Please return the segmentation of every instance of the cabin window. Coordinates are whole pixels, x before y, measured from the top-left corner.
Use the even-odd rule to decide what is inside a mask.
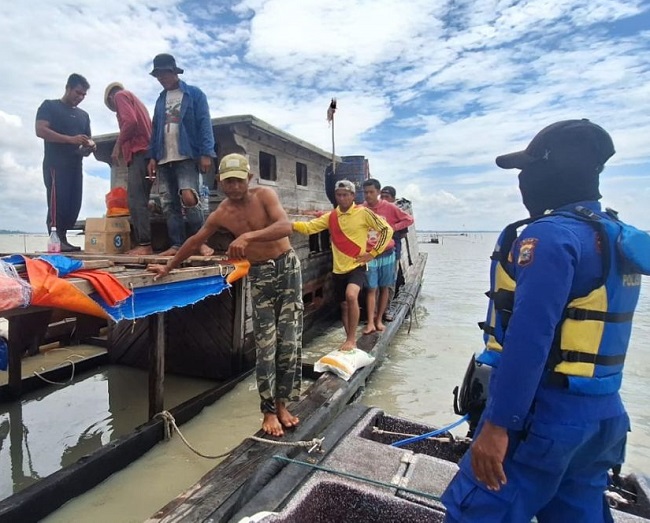
[[[297,185],[302,186],[308,186],[307,177],[307,165],[299,162],[296,162],[296,181]]]
[[[313,234],[309,236],[309,243],[310,253],[313,254],[331,250],[329,230],[326,230],[319,233]]]
[[[319,235],[317,234],[313,234],[309,236],[309,243],[310,253],[315,253],[320,252],[320,248]]]
[[[277,180],[276,160],[275,156],[262,151],[260,151],[259,156],[259,170],[260,178],[264,180],[275,181]]]

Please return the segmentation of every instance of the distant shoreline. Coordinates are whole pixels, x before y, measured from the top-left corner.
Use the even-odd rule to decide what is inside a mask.
[[[20,231],[4,230],[0,230],[0,235],[37,235],[44,234],[46,233],[38,232],[30,232]]]

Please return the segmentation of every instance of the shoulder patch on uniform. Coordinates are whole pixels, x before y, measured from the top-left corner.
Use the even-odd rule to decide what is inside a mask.
[[[517,264],[520,266],[524,266],[528,265],[532,263],[534,258],[534,252],[538,239],[534,238],[526,238],[520,242],[519,254],[518,255]]]

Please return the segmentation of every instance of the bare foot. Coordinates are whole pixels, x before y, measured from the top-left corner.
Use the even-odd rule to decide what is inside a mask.
[[[368,324],[364,330],[362,332],[363,335],[367,335],[371,334],[377,330],[374,325]]]
[[[174,247],[172,247],[160,253],[159,256],[174,256],[178,251],[178,249]]]
[[[384,331],[386,327],[385,326],[382,321],[376,321],[376,327],[377,331]]]
[[[339,348],[338,350],[343,351],[347,351],[352,350],[356,348],[356,345],[355,341],[352,341],[346,340]]]
[[[139,246],[134,248],[126,252],[127,255],[151,255],[153,254],[153,250],[151,246],[152,245],[141,245]]]
[[[280,422],[277,415],[273,413],[263,413],[264,419],[263,417],[262,430],[267,434],[273,436],[280,437],[284,435],[284,431]]]
[[[298,417],[292,415],[286,407],[283,402],[276,402],[277,417],[283,427],[288,428],[294,427],[298,425],[300,421]]]
[[[214,249],[213,249],[206,244],[204,242],[199,249],[199,251],[200,255],[205,256],[210,256],[214,253]]]

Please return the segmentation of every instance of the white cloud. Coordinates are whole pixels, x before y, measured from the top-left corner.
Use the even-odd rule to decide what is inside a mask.
[[[331,135],[324,113],[332,95],[339,99],[335,130],[337,153],[369,156],[372,174],[413,200],[419,225],[425,228],[495,229],[524,214],[517,191],[516,176],[497,169],[493,162],[497,154],[523,148],[539,128],[558,119],[587,117],[603,125],[613,135],[617,150],[602,178],[604,199],[646,229],[650,224],[641,195],[649,196],[650,126],[644,112],[650,75],[648,33],[649,5],[641,0],[528,0],[460,0],[453,2],[430,0],[247,0],[225,3],[126,0],[117,4],[86,0],[67,5],[38,0],[28,4],[8,3],[0,20],[0,45],[6,52],[0,94],[0,180],[12,196],[0,203],[0,228],[43,230],[45,197],[41,179],[42,143],[33,133],[34,113],[43,99],[61,97],[67,76],[73,71],[86,75],[92,86],[82,108],[90,113],[94,134],[116,131],[115,116],[103,106],[103,89],[110,81],[121,81],[152,108],[161,86],[148,74],[154,54],[171,51],[185,70],[184,79],[206,91],[213,116],[250,113],[328,151]],[[108,189],[108,167],[87,158],[82,217],[103,212],[103,196]],[[39,27],[38,37],[20,38],[26,27]]]

